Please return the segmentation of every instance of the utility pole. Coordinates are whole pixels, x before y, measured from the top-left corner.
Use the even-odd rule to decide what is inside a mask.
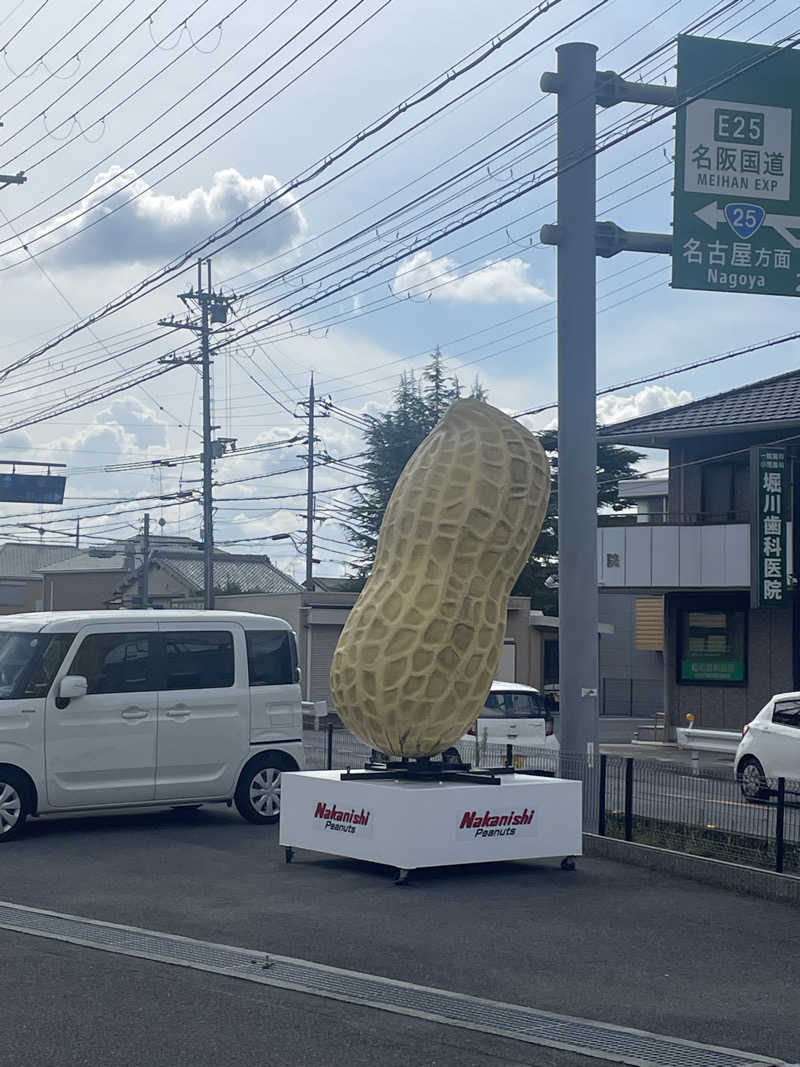
[[[597,524],[596,449],[596,289],[595,233],[596,45],[577,43],[558,47],[558,225],[560,232],[557,260],[558,308],[558,486],[559,586],[559,699],[561,711],[561,745],[565,753],[596,753],[599,742],[598,703],[599,670],[598,629],[598,596],[595,541]]]
[[[80,547],[80,516],[76,520],[76,524],[75,545],[77,551]]]
[[[149,576],[150,554],[150,514],[145,512],[143,526],[142,557],[142,566],[140,574],[140,600],[141,606],[145,608],[149,607]]]
[[[317,418],[329,417],[325,407],[330,401],[329,397],[317,400],[314,387],[314,378],[312,372],[309,390],[308,399],[297,405],[302,409],[302,414],[295,413],[295,417],[299,418],[303,417],[307,418],[307,430],[308,452],[298,457],[306,460],[307,466],[306,544],[305,549],[305,588],[309,591],[314,591],[313,570],[314,559],[313,551],[315,499],[314,490],[315,444],[315,423]],[[322,410],[317,411],[318,402]]]
[[[313,574],[313,540],[314,500],[314,430],[315,408],[314,377],[312,371],[310,383],[308,403],[308,446],[307,491],[306,538],[305,563],[305,588],[310,592],[314,591]]]
[[[229,440],[213,440],[213,432],[216,428],[211,421],[211,368],[210,347],[211,325],[224,324],[231,306],[235,299],[213,291],[211,283],[211,261],[206,259],[207,277],[207,287],[203,286],[203,260],[197,259],[197,292],[193,288],[178,296],[189,311],[200,308],[200,321],[187,319],[178,321],[173,318],[159,320],[159,325],[177,329],[189,329],[199,334],[201,347],[200,355],[203,401],[203,541],[204,567],[204,606],[208,611],[214,608],[213,460],[224,454]]]
[[[4,188],[9,185],[13,184],[18,185],[24,184],[27,180],[25,173],[21,171],[14,175],[0,174],[0,188]],[[4,127],[4,123],[0,122],[0,127]]]
[[[571,43],[558,46],[558,71],[541,76],[541,90],[558,94],[557,187],[557,224],[541,227],[541,241],[558,248],[558,481],[559,585],[559,689],[562,752],[595,757],[599,742],[598,700],[599,682],[597,548],[596,333],[596,256],[610,257],[623,250],[670,253],[670,235],[627,232],[610,222],[596,222],[596,109],[627,101],[673,106],[676,91],[671,87],[628,82],[612,71],[597,72],[595,44]]]
[[[214,570],[213,563],[214,541],[213,523],[212,448],[209,316],[208,300],[204,298],[211,293],[210,260],[207,261],[208,281],[208,295],[203,291],[202,278],[202,263],[198,259],[198,300],[201,310],[201,347],[203,424],[202,428],[203,440],[203,535],[204,557],[204,607],[208,610],[214,609]]]

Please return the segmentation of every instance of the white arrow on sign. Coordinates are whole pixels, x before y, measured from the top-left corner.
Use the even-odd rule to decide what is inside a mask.
[[[800,237],[790,231],[800,230],[800,216],[766,214],[761,225],[773,228],[791,247],[800,248]],[[718,207],[717,201],[707,203],[702,209],[695,212],[696,216],[715,231],[720,222],[726,221],[724,211]]]
[[[716,230],[717,224],[725,220],[724,211],[717,206],[717,201],[707,203],[702,209],[695,212],[696,216],[713,229]]]

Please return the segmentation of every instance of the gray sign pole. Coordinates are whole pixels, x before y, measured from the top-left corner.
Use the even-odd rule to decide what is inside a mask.
[[[596,173],[595,154],[596,128],[596,45],[572,42],[558,47],[558,268],[558,413],[559,651],[559,683],[561,718],[561,748],[564,753],[593,754],[598,747],[598,631],[596,479],[596,268],[595,223]]]

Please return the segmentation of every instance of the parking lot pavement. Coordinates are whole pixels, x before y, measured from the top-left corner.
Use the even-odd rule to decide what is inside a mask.
[[[277,844],[277,829],[251,826],[223,806],[191,812],[149,812],[116,816],[68,817],[33,822],[28,836],[2,847],[2,898],[20,904],[285,955],[556,1012],[797,1060],[800,1048],[791,993],[797,973],[797,910],[609,861],[582,858],[575,873],[563,872],[555,862],[508,863],[418,872],[407,889],[394,887],[389,869],[301,851],[288,867]],[[237,982],[234,995],[265,1005],[277,993],[248,990]],[[132,962],[108,958],[97,973],[127,974]],[[201,978],[174,978],[175,968],[166,968],[174,990]],[[3,999],[0,1013],[17,1013],[17,997]],[[314,1013],[331,1010],[315,998]],[[468,1062],[455,1054],[450,1063]]]

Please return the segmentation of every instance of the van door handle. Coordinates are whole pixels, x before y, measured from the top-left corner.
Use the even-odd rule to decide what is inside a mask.
[[[149,714],[146,710],[131,708],[121,711],[121,717],[128,720],[134,720],[146,718]]]
[[[179,704],[165,710],[166,717],[175,718],[183,718],[188,717],[191,713],[191,709],[187,706],[183,704]]]
[[[23,708],[25,709],[20,709],[20,713],[25,714],[35,714],[37,710],[36,708]]]

